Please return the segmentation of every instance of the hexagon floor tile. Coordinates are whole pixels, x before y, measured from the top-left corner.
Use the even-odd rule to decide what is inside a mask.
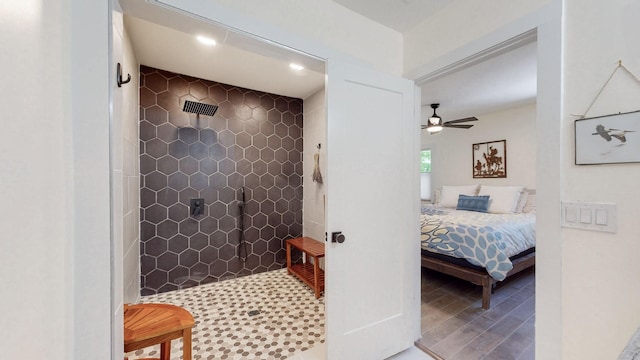
[[[324,342],[324,297],[316,299],[312,290],[294,277],[288,274],[286,269],[277,270],[175,291],[142,297],[141,303],[168,303],[183,307],[191,312],[195,320],[192,338],[193,359],[285,359]],[[159,346],[154,346],[126,354],[130,360],[159,356]],[[172,341],[171,360],[181,360],[182,344],[180,339]],[[248,315],[253,311],[258,310],[258,315]]]

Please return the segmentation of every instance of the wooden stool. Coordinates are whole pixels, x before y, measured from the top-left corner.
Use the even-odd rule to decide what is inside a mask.
[[[177,306],[166,304],[137,304],[133,305],[125,305],[124,312],[124,353],[159,344],[161,349],[160,360],[170,360],[171,344],[171,340],[179,338],[183,338],[183,360],[192,360],[191,328],[194,326],[194,320],[192,315],[186,310]]]
[[[286,240],[286,256],[288,273],[294,275],[303,281],[314,290],[315,296],[318,299],[324,290],[324,272],[319,266],[319,259],[325,257],[324,248],[324,243],[313,239],[309,237],[302,237]],[[313,265],[308,262],[299,264],[293,264],[291,260],[291,249],[292,247],[304,252],[306,256],[313,259]]]

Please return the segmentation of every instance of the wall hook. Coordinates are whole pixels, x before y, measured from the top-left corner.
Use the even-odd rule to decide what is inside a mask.
[[[129,74],[127,75],[127,79],[125,80],[122,79],[122,67],[120,63],[117,63],[117,83],[118,87],[120,87],[124,84],[126,84],[130,82],[131,80],[131,75]]]

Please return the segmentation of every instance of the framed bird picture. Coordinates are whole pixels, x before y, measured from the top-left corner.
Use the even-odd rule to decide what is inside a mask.
[[[640,111],[576,120],[575,123],[575,165],[581,165],[627,163],[640,162]]]

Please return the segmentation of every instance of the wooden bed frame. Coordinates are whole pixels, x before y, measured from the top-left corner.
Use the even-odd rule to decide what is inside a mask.
[[[422,267],[430,269],[468,281],[476,285],[482,286],[482,308],[486,310],[490,308],[490,302],[493,285],[497,283],[484,269],[482,271],[465,267],[434,258],[422,255],[421,262]],[[512,261],[513,265],[513,269],[507,273],[507,277],[518,273],[535,265],[535,252],[526,255]]]

